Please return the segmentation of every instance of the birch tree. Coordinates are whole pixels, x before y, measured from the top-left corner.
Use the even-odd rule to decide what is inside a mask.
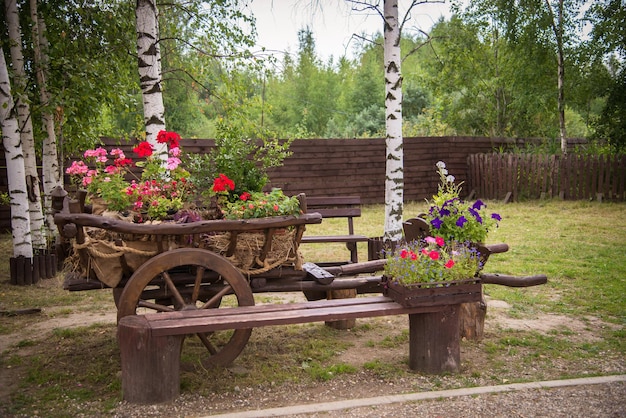
[[[34,55],[34,64],[39,94],[40,102],[44,108],[41,117],[43,126],[42,159],[42,174],[44,197],[44,207],[50,235],[55,231],[51,207],[51,192],[58,186],[63,186],[61,174],[63,168],[59,166],[57,146],[57,140],[53,115],[50,111],[50,94],[47,87],[48,69],[48,42],[45,32],[45,25],[44,20],[38,17],[37,0],[30,0],[31,33]]]
[[[384,0],[384,57],[385,81],[386,153],[385,198],[385,215],[384,240],[399,241],[402,237],[403,193],[404,189],[402,118],[402,86],[400,41],[401,35],[398,17],[398,0]]]
[[[46,245],[44,221],[42,206],[39,176],[37,169],[33,128],[29,100],[26,93],[27,85],[27,80],[22,49],[22,38],[20,30],[18,10],[16,0],[4,0],[6,20],[9,34],[11,59],[14,72],[14,94],[18,120],[24,168],[30,225],[31,237],[33,246],[38,249],[44,249]]]
[[[402,225],[404,185],[402,115],[402,95],[401,50],[400,46],[402,27],[410,19],[412,11],[416,6],[430,2],[426,0],[413,0],[408,3],[402,21],[399,20],[399,0],[384,0],[382,13],[379,7],[379,3],[372,4],[365,1],[351,0],[353,11],[373,10],[379,13],[384,21],[384,53],[386,151],[385,198],[385,222],[383,240],[388,241],[398,241],[402,239]]]
[[[160,51],[158,21],[158,10],[155,0],[137,0],[136,7],[136,22],[138,65],[143,102],[143,110],[146,129],[146,140],[153,145],[155,152],[166,159],[167,153],[166,144],[159,144],[156,139],[158,132],[165,129],[164,106],[162,92],[161,56]]]
[[[6,160],[11,213],[11,225],[13,241],[14,256],[32,258],[33,254],[32,240],[30,230],[29,207],[26,189],[26,180],[23,154],[20,137],[19,127],[11,91],[8,70],[3,49],[0,45],[0,127],[2,131],[2,137]]]

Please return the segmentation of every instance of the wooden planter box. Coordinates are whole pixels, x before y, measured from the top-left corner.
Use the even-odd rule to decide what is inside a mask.
[[[384,294],[392,299],[404,307],[409,307],[445,305],[452,305],[464,303],[481,301],[482,297],[481,283],[479,278],[474,278],[457,281],[426,283],[419,283],[407,285],[401,285],[391,279],[384,277],[383,282]]]

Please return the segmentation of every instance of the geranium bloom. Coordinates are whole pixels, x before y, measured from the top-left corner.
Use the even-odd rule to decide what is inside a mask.
[[[437,251],[432,251],[427,255],[433,260],[438,260],[440,256],[439,252]]]
[[[399,254],[401,258],[405,259],[405,257],[406,259],[409,253],[408,250],[404,249],[402,250],[401,250],[400,254]]]
[[[215,192],[222,192],[227,191],[227,189],[231,190],[231,192],[235,188],[234,182],[225,175],[223,174],[219,174],[219,177],[214,180],[213,186],[212,190]]]
[[[436,243],[436,239],[431,236],[427,236],[424,240],[426,241],[424,242],[431,244]]]
[[[173,170],[177,168],[180,165],[181,161],[179,158],[175,157],[169,157],[167,160],[166,164],[166,168],[169,170]]]
[[[245,201],[247,201],[251,196],[252,195],[248,192],[245,192],[240,195],[240,200]]]
[[[157,143],[164,143],[168,144],[170,148],[178,148],[181,137],[178,133],[171,131],[167,131],[161,130],[157,135]]]
[[[439,236],[438,235],[435,239],[436,244],[442,247],[444,246],[445,242],[443,238]]]
[[[444,266],[449,269],[453,267],[455,263],[454,260],[450,259],[449,259]]]
[[[66,169],[66,173],[72,175],[80,175],[85,174],[87,173],[89,169],[87,165],[82,161],[73,161],[71,165],[71,166]]]
[[[135,152],[139,157],[143,158],[151,156],[153,152],[153,148],[151,144],[147,141],[143,141],[133,148],[133,152]]]

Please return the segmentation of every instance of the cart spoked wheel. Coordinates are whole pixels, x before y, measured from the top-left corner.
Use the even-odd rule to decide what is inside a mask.
[[[192,248],[181,248],[162,253],[153,257],[138,268],[126,284],[119,298],[118,311],[118,321],[123,317],[129,315],[197,309],[211,309],[218,308],[222,305],[237,306],[254,306],[254,297],[248,282],[239,270],[225,258],[208,250]],[[237,330],[196,334],[209,352],[210,356],[207,363],[211,366],[227,366],[240,354],[250,337],[252,329]]]

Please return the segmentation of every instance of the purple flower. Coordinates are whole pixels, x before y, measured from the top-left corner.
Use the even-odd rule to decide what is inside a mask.
[[[473,208],[469,208],[469,212],[481,225],[483,221],[479,213]]]
[[[497,221],[501,221],[501,219],[502,219],[500,215],[496,213],[492,213],[491,216],[491,218],[496,220]]]
[[[476,200],[472,207],[472,208],[476,210],[480,210],[482,207],[486,207],[486,205],[479,199],[477,200]]]
[[[435,228],[438,229],[442,226],[443,222],[441,219],[437,218],[436,218],[431,221],[431,225]]]
[[[450,215],[450,211],[447,209],[442,208],[439,212],[440,216],[448,216]]]
[[[461,227],[463,227],[466,222],[468,222],[466,218],[463,216],[461,216],[456,222],[456,226]]]

